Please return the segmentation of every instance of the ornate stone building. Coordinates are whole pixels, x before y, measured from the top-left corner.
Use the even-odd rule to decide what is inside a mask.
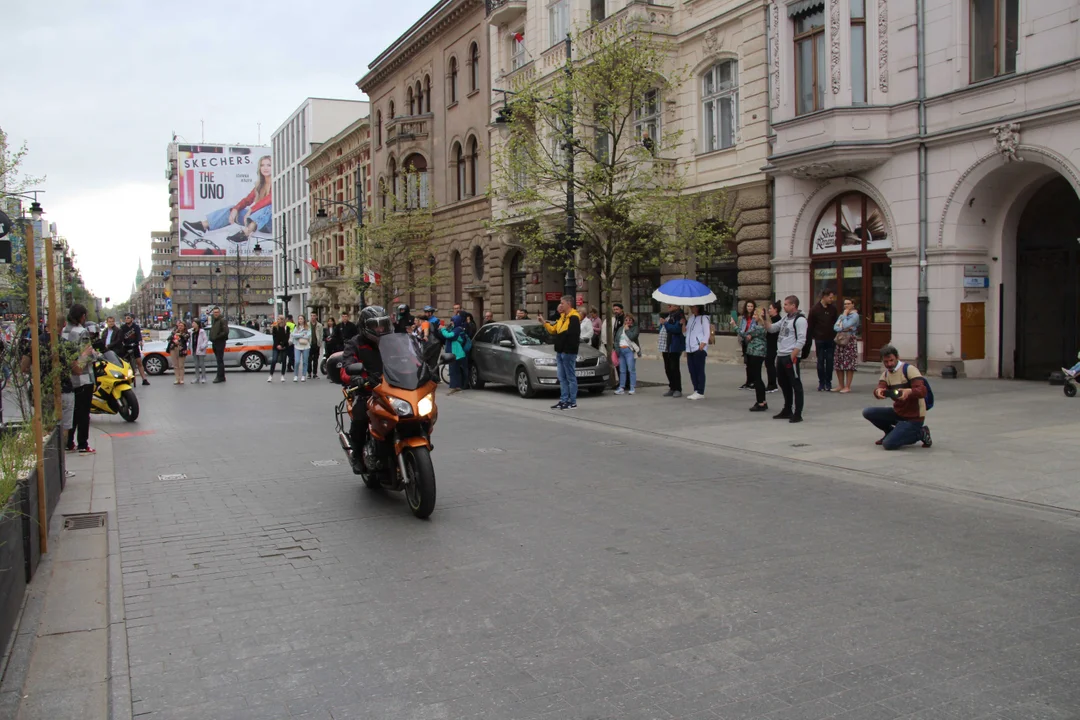
[[[921,357],[933,372],[949,365],[966,376],[1043,378],[1061,365],[1074,363],[1080,339],[1080,98],[1080,8],[1074,0],[932,0],[789,0],[769,2],[770,100],[776,137],[768,168],[775,177],[776,235],[774,261],[777,295],[798,294],[806,307],[826,287],[854,300],[864,320],[862,350],[867,361],[877,361],[880,347],[891,340],[905,358]]]
[[[716,319],[725,317],[745,299],[767,299],[771,292],[769,182],[763,170],[767,155],[767,69],[764,1],[708,0],[657,3],[634,0],[488,0],[488,14],[491,71],[495,88],[512,89],[516,80],[525,75],[543,78],[563,71],[565,35],[597,23],[604,25],[632,19],[672,43],[671,67],[687,68],[688,79],[665,97],[659,92],[634,116],[638,129],[656,138],[669,131],[682,130],[682,140],[670,155],[686,178],[685,191],[690,194],[726,193],[727,217],[717,219],[728,223],[735,235],[736,250],[692,271],[719,296],[709,311]],[[524,266],[522,256],[506,232],[501,234],[497,260],[515,307],[525,304],[531,313],[549,309],[549,300],[562,292],[563,280],[558,274]],[[676,276],[674,267],[637,267],[620,280],[622,300],[634,313],[645,331],[655,328],[660,307],[650,296],[659,284]],[[600,304],[599,281],[579,282],[579,292],[591,306]],[[492,109],[495,113],[504,101],[502,94],[492,93]]]
[[[355,206],[359,196],[365,221],[371,221],[371,131],[369,117],[362,117],[325,142],[313,144],[311,151],[301,162],[307,176],[309,208],[308,228],[311,254],[319,268],[310,268],[312,287],[309,306],[324,317],[331,314],[335,317],[345,308],[355,313],[360,303],[354,277],[350,276],[349,249],[358,242],[357,219],[345,205],[322,202],[327,199]],[[319,218],[317,212],[323,208],[327,217]]]
[[[442,0],[369,64],[369,71],[357,84],[370,98],[372,130],[373,223],[395,206],[388,194],[397,195],[398,205],[431,208],[434,221],[433,243],[427,267],[417,267],[397,278],[382,278],[402,289],[399,298],[416,306],[431,304],[443,310],[458,301],[480,318],[486,309],[502,307],[502,286],[499,280],[500,253],[496,251],[483,223],[491,216],[486,193],[489,169],[486,147],[490,92],[487,30],[484,3],[479,0]],[[435,281],[416,282],[423,272]],[[406,180],[409,169],[417,173]]]

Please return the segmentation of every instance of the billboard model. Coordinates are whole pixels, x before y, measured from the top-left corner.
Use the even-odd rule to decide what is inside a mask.
[[[177,158],[179,189],[180,256],[251,255],[257,240],[272,238],[272,167],[270,147],[204,145],[177,145]]]

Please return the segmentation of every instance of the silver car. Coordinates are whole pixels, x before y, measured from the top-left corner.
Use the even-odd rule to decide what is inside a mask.
[[[488,383],[513,384],[523,398],[533,397],[541,390],[558,390],[558,383],[554,339],[540,323],[523,320],[491,323],[483,326],[474,337],[469,365],[470,383],[473,388],[481,389]],[[588,345],[581,344],[576,364],[579,387],[595,394],[602,393],[608,386],[611,367],[605,355]]]
[[[272,336],[240,325],[229,325],[229,333],[224,354],[226,367],[241,367],[248,372],[257,372],[269,363],[273,348]],[[170,368],[171,360],[165,341],[145,342],[142,352],[144,368],[149,375],[160,375]],[[217,365],[212,350],[208,346],[207,359],[207,368],[213,368]],[[193,368],[195,359],[190,353],[185,359],[185,368]]]

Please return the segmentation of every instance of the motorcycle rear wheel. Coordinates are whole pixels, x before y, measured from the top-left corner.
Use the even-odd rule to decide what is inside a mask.
[[[135,422],[139,415],[139,404],[134,390],[129,389],[121,392],[121,396],[118,402],[119,405],[118,412],[123,419],[129,422]]]
[[[436,495],[435,475],[429,449],[425,447],[416,447],[405,450],[404,463],[408,477],[405,486],[405,494],[411,510],[416,518],[425,519],[431,515],[435,507]]]

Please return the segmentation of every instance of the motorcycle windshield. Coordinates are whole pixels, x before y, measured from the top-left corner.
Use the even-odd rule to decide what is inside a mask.
[[[122,366],[122,362],[116,354],[115,352],[110,350],[111,351],[106,351],[103,355],[104,359],[109,363],[118,366]]]
[[[430,370],[423,360],[420,345],[410,334],[396,333],[382,337],[378,343],[383,366],[383,377],[391,386],[405,390],[415,390],[430,379]]]

